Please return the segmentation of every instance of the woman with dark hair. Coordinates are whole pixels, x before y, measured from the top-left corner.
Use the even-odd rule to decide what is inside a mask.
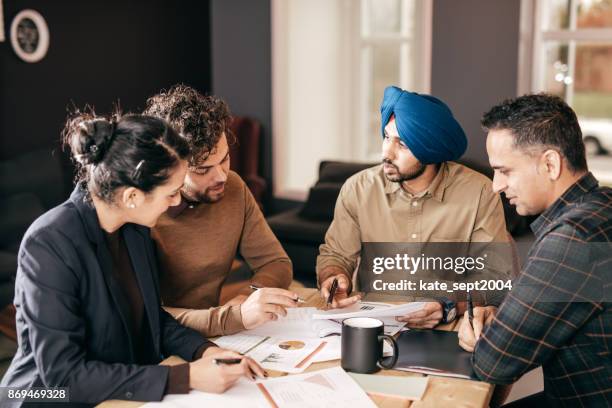
[[[264,371],[252,360],[236,353],[220,349],[196,332],[180,325],[161,308],[155,256],[149,230],[168,207],[180,203],[179,193],[187,168],[188,147],[183,139],[162,120],[140,115],[130,115],[109,120],[89,114],[80,114],[69,120],[64,131],[64,143],[69,146],[78,170],[77,185],[70,198],[35,221],[24,236],[19,253],[15,293],[18,350],[0,385],[21,390],[35,388],[66,387],[65,401],[90,405],[109,399],[160,400],[165,394],[188,392],[190,388],[221,393],[242,376],[265,375]],[[171,355],[177,355],[192,363],[170,367],[158,365],[161,359]],[[234,365],[213,365],[213,357],[218,358],[241,358],[242,363]],[[3,393],[1,403],[13,401],[8,393]]]

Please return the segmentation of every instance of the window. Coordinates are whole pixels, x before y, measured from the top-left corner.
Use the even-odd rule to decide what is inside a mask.
[[[519,81],[519,93],[534,91],[544,91],[561,96],[571,105],[578,115],[587,152],[587,159],[590,169],[602,184],[612,185],[612,102],[612,0],[554,0],[530,1],[524,0],[522,4],[523,10],[523,34],[531,37],[531,56],[523,49],[521,53],[527,62],[531,57],[533,64],[520,64],[523,68],[522,77]],[[523,46],[528,46],[528,41],[523,37]],[[525,72],[526,67],[531,67],[531,72]]]
[[[431,0],[420,1],[404,0],[272,0],[272,40],[274,195],[283,198],[304,199],[309,188],[316,180],[320,160],[340,160],[370,162],[379,162],[381,145],[379,104],[386,86],[393,85],[419,92],[429,92],[431,57]]]
[[[418,92],[429,92],[430,82],[430,63],[422,60],[430,60],[431,42],[422,40],[428,36],[425,32],[424,22],[431,21],[431,16],[425,17],[430,11],[426,2],[419,2],[404,0],[360,0],[360,18],[356,19],[359,31],[356,35],[359,39],[359,63],[357,67],[360,74],[358,88],[361,93],[359,99],[360,105],[354,110],[362,120],[358,127],[360,146],[357,159],[378,161],[380,157],[380,138],[374,137],[380,134],[380,113],[379,108],[385,87],[392,85]]]

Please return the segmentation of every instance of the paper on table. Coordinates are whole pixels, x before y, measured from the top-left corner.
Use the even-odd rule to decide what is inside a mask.
[[[322,362],[326,361],[339,360],[341,357],[341,337],[337,335],[333,335],[325,338],[326,345],[317,353],[312,357],[311,362],[312,363]],[[383,343],[387,345],[387,342]]]
[[[220,337],[214,341],[218,346],[247,355],[261,364],[264,368],[291,373],[299,373],[304,371],[312,362],[312,358],[322,349],[327,345],[326,341],[316,338],[309,338],[299,337],[292,334],[286,334],[282,336],[264,336],[248,334],[243,332],[237,334]]]
[[[276,321],[271,321],[257,328],[243,331],[238,334],[220,337],[215,341],[219,346],[248,355],[260,362],[266,368],[293,373],[301,372],[312,363],[341,359],[341,346],[340,337],[332,334],[341,334],[341,324],[333,320],[315,320],[311,317],[318,311],[313,307],[287,308],[287,316],[280,318]],[[301,341],[309,345],[307,350],[314,351],[315,347],[311,347],[312,344],[321,345],[320,337],[325,337],[326,345],[318,351],[301,367],[296,369],[295,365],[299,363],[297,353],[284,353],[284,356],[276,354],[275,359],[281,358],[281,361],[270,361],[262,362],[275,351],[268,346],[272,344],[278,344],[282,339],[286,341]],[[395,334],[406,324],[398,322],[392,317],[381,318],[385,325],[385,333],[391,335]],[[375,302],[361,302],[356,310],[363,310],[368,311],[392,307],[393,305]],[[385,341],[384,346],[384,355],[390,355],[393,351]],[[260,343],[267,342],[264,347],[260,347]],[[302,358],[307,357],[304,352]],[[290,333],[291,339],[286,336]]]
[[[218,338],[214,341],[218,346],[243,354],[247,353],[271,338],[270,336],[263,336],[248,334],[242,332],[237,334],[224,336]]]
[[[370,317],[377,318],[401,316],[420,310],[424,307],[425,303],[423,302],[412,302],[396,305],[386,305],[386,307],[375,307],[363,309],[359,303],[346,308],[326,311],[318,311],[312,314],[312,319],[344,319],[354,317]],[[381,303],[380,305],[385,305]]]
[[[293,375],[252,382],[242,378],[232,387],[223,394],[206,393],[192,390],[189,394],[175,395],[166,395],[161,402],[147,403],[143,408],[168,408],[213,407],[221,406],[225,408],[267,408],[271,407],[304,408],[326,407],[343,408],[371,408],[375,407],[374,403],[349,375],[340,366],[328,369],[297,375]]]
[[[368,374],[348,373],[357,383],[363,389],[370,395],[375,395],[397,397],[409,400],[421,400],[424,393],[427,387],[428,381],[428,377],[410,377],[388,376],[381,376]]]
[[[318,333],[319,337],[325,337],[334,334],[340,335],[342,330],[342,326],[341,322],[334,319],[313,319],[310,326],[314,329],[315,333]],[[399,322],[393,317],[386,317],[382,318],[377,318],[384,323],[384,333],[391,336],[396,334],[405,327],[407,323],[403,322]]]
[[[331,334],[341,334],[341,319],[313,319],[312,316],[316,313],[318,313],[316,309],[312,308],[313,312],[309,316],[312,320],[311,326],[318,332],[320,337],[327,336]],[[393,306],[392,304],[376,302],[364,302],[362,301],[350,308],[340,309],[344,312],[382,310]],[[399,322],[393,317],[381,317],[379,318],[384,324],[384,333],[392,336],[398,333],[407,324],[404,322]]]
[[[275,321],[270,321],[259,327],[241,332],[244,333],[266,336],[274,336],[285,335],[289,333],[296,336],[311,337],[324,337],[333,334],[341,334],[341,323],[332,319],[314,319],[313,316],[322,312],[313,307],[287,308],[287,316],[282,317]],[[331,312],[363,311],[365,312],[386,309],[395,306],[387,303],[372,302],[361,302],[352,307],[343,309],[337,309]],[[397,322],[394,317],[384,317],[380,319],[385,325],[385,334],[394,335],[404,327],[406,323]]]
[[[317,408],[322,407],[345,408],[375,408],[375,404],[348,374],[340,366],[299,375],[280,377],[256,382],[259,388],[272,407],[295,408]]]
[[[290,333],[297,337],[317,337],[314,332],[310,324],[314,312],[316,312],[316,308],[312,307],[297,307],[295,308],[287,308],[287,316],[281,317],[275,321],[270,321],[254,329],[243,331],[243,333],[253,334],[267,336],[282,336]]]
[[[199,407],[250,408],[269,408],[269,404],[254,382],[250,381],[245,378],[241,378],[229,389],[224,394],[208,393],[193,390],[186,394],[170,394],[165,396],[161,402],[154,402],[143,405],[142,408],[184,408]]]

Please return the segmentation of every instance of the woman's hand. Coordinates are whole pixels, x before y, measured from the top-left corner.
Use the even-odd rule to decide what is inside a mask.
[[[225,351],[216,352],[193,362],[189,364],[190,386],[193,389],[205,392],[220,393],[224,392],[236,383],[243,376],[253,380],[258,376],[263,378],[267,376],[265,372],[261,366],[251,358],[232,351],[224,350]],[[215,364],[213,359],[238,358],[242,360],[240,364]]]

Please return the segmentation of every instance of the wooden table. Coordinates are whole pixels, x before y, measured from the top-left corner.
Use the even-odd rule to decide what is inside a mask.
[[[428,407],[442,407],[451,406],[455,408],[481,408],[488,407],[494,388],[491,384],[476,381],[452,378],[430,376],[427,388],[422,400],[413,402],[394,398],[375,396],[371,396],[372,400],[380,407],[388,408],[403,407],[421,408]],[[324,302],[315,289],[305,288],[292,288],[307,302],[302,305],[313,307],[324,307]],[[141,406],[142,402],[113,400],[102,403],[97,407],[106,408],[135,408]],[[315,363],[304,371],[309,372],[340,365],[340,360]],[[382,370],[374,375],[399,376],[415,376],[422,377],[422,374],[393,370]],[[437,329],[451,331],[458,327],[460,321],[456,321],[450,324],[439,326]],[[173,365],[183,361],[176,357],[170,357],[161,364]],[[268,370],[271,377],[289,375],[285,373]]]

